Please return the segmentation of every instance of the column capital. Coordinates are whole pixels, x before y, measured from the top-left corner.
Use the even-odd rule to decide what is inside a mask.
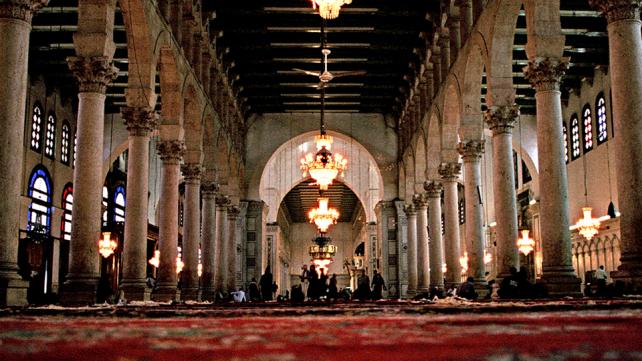
[[[519,108],[516,104],[511,106],[492,106],[484,112],[484,117],[486,122],[493,133],[493,134],[512,133],[512,130],[520,114]]]
[[[231,203],[230,197],[223,195],[216,197],[216,205],[219,207],[226,207],[230,205]]]
[[[118,74],[118,69],[113,64],[112,59],[106,56],[96,57],[89,57],[73,56],[66,59],[69,68],[76,79],[79,86],[79,93],[87,92],[105,94],[107,85],[117,78]]]
[[[17,20],[21,20],[31,24],[33,14],[48,4],[49,0],[11,0],[0,3],[0,18],[7,18]]]
[[[128,131],[129,131],[130,135],[137,136],[147,136],[158,127],[158,114],[153,109],[146,107],[121,107],[121,113]]]
[[[217,192],[219,191],[220,187],[218,183],[213,181],[205,181],[201,184],[200,188],[204,198],[210,198],[210,199],[214,198]]]
[[[202,167],[200,163],[186,163],[181,166],[181,171],[183,175],[184,179],[186,183],[195,183],[200,181],[202,172]]]
[[[228,220],[233,221],[234,221],[239,218],[240,213],[240,209],[236,206],[229,206],[228,209],[228,215],[227,213]]]
[[[179,164],[179,163],[183,156],[185,151],[185,145],[183,141],[179,140],[165,140],[157,143],[156,146],[157,151],[163,163],[168,164]]]
[[[409,205],[405,205],[404,210],[405,212],[408,217],[415,216],[417,211],[416,210],[415,206],[412,204],[407,204]]]
[[[427,200],[424,193],[418,193],[413,195],[413,197],[412,201],[414,205],[415,211],[417,211],[422,208],[426,208],[427,204]]]
[[[607,18],[607,22],[610,23],[623,20],[640,20],[640,9],[642,1],[640,0],[589,0],[589,4],[600,11]]]
[[[473,161],[477,161],[481,159],[481,157],[485,150],[485,144],[483,140],[472,140],[467,142],[460,142],[458,145],[458,151],[464,161],[464,162]]]
[[[458,178],[461,173],[462,163],[449,162],[440,164],[438,171],[443,181],[450,182],[454,181]]]
[[[435,181],[425,181],[424,184],[424,189],[426,192],[428,198],[441,198],[441,194],[443,189],[443,184],[442,186],[441,182]]]
[[[528,80],[537,92],[544,91],[559,91],[562,77],[563,77],[569,65],[569,58],[561,58],[537,57],[537,58],[529,60],[528,65],[523,68],[526,80]]]

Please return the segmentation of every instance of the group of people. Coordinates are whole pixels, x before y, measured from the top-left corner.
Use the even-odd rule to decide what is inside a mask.
[[[311,265],[308,270],[308,265],[303,265],[300,277],[300,286],[292,286],[292,301],[317,300],[325,299],[334,300],[339,299],[340,295],[337,285],[337,278],[335,273],[330,278],[323,267],[318,270],[315,265]]]
[[[267,266],[264,273],[260,278],[258,284],[255,278],[252,278],[249,284],[248,293],[248,301],[256,302],[259,301],[271,301],[276,298],[278,290],[278,286],[274,280],[269,266]]]
[[[354,294],[354,299],[361,300],[378,300],[383,298],[383,291],[387,289],[382,275],[376,270],[373,271],[373,278],[371,284],[369,277],[363,269],[361,274],[358,278],[357,283],[357,288]]]

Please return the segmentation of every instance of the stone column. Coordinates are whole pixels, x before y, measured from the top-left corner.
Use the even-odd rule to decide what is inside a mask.
[[[442,28],[440,33],[439,40],[439,44],[441,48],[441,80],[442,82],[446,81],[449,73],[451,62],[451,53],[450,48],[451,50],[450,36],[447,28]]]
[[[157,143],[157,150],[162,162],[161,189],[159,197],[159,249],[160,253],[159,266],[157,274],[157,286],[152,295],[153,301],[165,302],[181,299],[177,295],[177,273],[176,265],[178,241],[178,220],[179,192],[179,164],[186,149],[182,140],[165,140]]]
[[[442,253],[443,245],[441,227],[441,195],[443,188],[440,182],[425,182],[424,185],[428,202],[429,212],[430,246],[430,277],[431,281],[430,288],[444,291],[444,278],[442,266]]]
[[[510,267],[519,267],[519,257],[516,244],[518,227],[517,222],[515,183],[513,168],[512,131],[519,115],[519,108],[515,106],[492,106],[485,114],[485,120],[488,124],[492,132],[493,152],[493,188],[496,223],[496,237],[497,249],[496,258],[498,282],[503,278],[510,274]]]
[[[433,67],[433,97],[438,94],[441,84],[442,80],[443,80],[441,75],[442,69],[441,62],[442,64],[441,55],[441,49],[436,43],[433,47],[432,57]]]
[[[152,131],[156,128],[158,123],[157,114],[150,108],[141,108],[125,107],[121,109],[122,115],[129,133],[129,152],[127,176],[123,263],[123,277],[120,289],[124,291],[126,300],[149,300],[150,290],[146,284],[148,211],[149,147],[149,138]]]
[[[472,0],[460,0],[459,2],[461,17],[461,25],[462,41],[466,41],[470,36],[474,24],[473,17],[473,4]]]
[[[412,203],[404,208],[407,215],[408,262],[408,294],[410,298],[417,294],[418,277],[417,238],[417,212]]]
[[[543,221],[540,227],[540,231],[543,255],[542,274],[542,280],[547,286],[550,295],[580,295],[580,280],[576,277],[572,263],[572,245],[569,229],[568,184],[562,126],[562,111],[560,86],[562,77],[568,67],[568,63],[566,59],[538,58],[529,61],[529,65],[524,68],[526,79],[530,81],[536,91],[537,121],[537,137],[540,179],[540,187],[543,191],[540,196],[540,217]]]
[[[461,47],[462,42],[461,37],[461,26],[460,17],[456,16],[450,15],[448,22],[448,26],[450,38],[450,52],[451,64],[455,62],[456,58],[457,58],[458,52]]]
[[[2,216],[0,222],[0,306],[23,305],[27,303],[27,284],[18,274],[18,249],[20,220],[26,219],[26,215],[20,214],[21,190],[20,173],[15,172],[23,168],[24,151],[23,151],[25,115],[27,87],[27,75],[28,55],[32,14],[48,1],[23,1],[13,0],[0,3],[0,33],[2,37],[0,44],[0,85],[0,121],[1,131],[0,164],[4,170],[0,176],[0,186],[4,195],[0,203],[0,212]],[[93,268],[91,274],[91,283],[94,283],[95,272]],[[95,257],[97,253],[95,247],[93,253]],[[104,100],[104,90],[102,94]]]
[[[461,163],[442,163],[439,169],[439,173],[441,177],[444,189],[445,243],[444,241],[446,264],[447,264],[446,281],[445,288],[455,288],[461,283],[462,269],[459,259],[461,256],[461,250],[459,228],[458,191],[458,179],[461,172]]]
[[[216,224],[215,243],[215,258],[214,256],[215,271],[214,282],[216,291],[224,291],[227,267],[227,252],[226,245],[228,240],[227,237],[228,224],[227,217],[227,209],[230,203],[230,199],[226,196],[216,197],[216,211],[215,220]]]
[[[200,163],[186,163],[181,166],[181,170],[184,178],[185,188],[183,234],[183,241],[182,248],[184,267],[181,276],[182,281],[181,298],[184,300],[200,300],[199,287],[198,264],[198,253],[201,236],[200,191],[201,173],[202,169]],[[204,206],[205,208],[205,191],[204,193]]]
[[[610,64],[609,73],[611,78],[612,100],[614,128],[620,130],[612,140],[615,144],[616,154],[616,176],[618,187],[618,203],[621,213],[620,224],[621,242],[621,264],[611,276],[614,280],[623,280],[631,286],[631,290],[639,293],[642,286],[642,214],[639,210],[642,203],[642,158],[640,151],[642,144],[642,93],[642,45],[640,35],[640,0],[591,0],[590,3],[601,10],[607,18],[608,24]]]
[[[416,218],[417,260],[417,282],[416,293],[419,294],[428,292],[430,284],[430,270],[429,243],[427,225],[427,208],[425,198],[423,194],[415,194],[413,201],[417,213]]]
[[[215,280],[215,269],[216,265],[215,260],[216,247],[215,240],[216,227],[215,220],[216,197],[219,187],[217,183],[209,181],[204,181],[201,186],[202,199],[202,230],[201,253],[202,270],[201,281],[202,301],[214,301],[216,293]]]
[[[464,164],[464,188],[465,196],[466,234],[466,247],[468,254],[469,264],[468,275],[474,277],[476,289],[486,289],[484,254],[484,244],[483,211],[481,197],[481,158],[484,151],[484,141],[477,141],[473,140],[464,143],[460,143],[458,149]]]
[[[236,244],[237,229],[236,225],[240,211],[238,207],[234,206],[229,206],[227,214],[228,226],[226,251],[227,261],[226,266],[225,289],[229,292],[236,291],[237,287],[236,282],[236,255],[237,251]]]

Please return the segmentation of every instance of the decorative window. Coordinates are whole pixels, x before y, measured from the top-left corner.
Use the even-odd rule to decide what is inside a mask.
[[[75,167],[75,165],[77,157],[77,131],[75,131],[74,134],[73,155],[73,167]]]
[[[571,119],[570,125],[571,135],[571,159],[573,160],[578,159],[581,153],[580,146],[579,122],[578,118],[576,114],[574,114]]]
[[[116,187],[114,194],[114,222],[125,222],[125,208],[126,204],[125,189],[122,185]]]
[[[64,119],[61,132],[61,144],[60,159],[63,164],[69,165],[70,141],[70,126],[68,121]]]
[[[608,139],[607,122],[606,106],[605,99],[602,93],[600,93],[597,98],[596,103],[597,125],[597,139],[598,145],[604,143]]]
[[[73,203],[73,189],[71,184],[68,184],[64,189],[63,193],[62,204],[63,215],[61,225],[61,237],[66,240],[71,240],[72,215]]]
[[[458,203],[459,220],[459,224],[461,225],[465,223],[466,219],[465,218],[465,203],[464,199],[460,199]]]
[[[103,186],[102,191],[102,220],[103,226],[107,226],[108,220],[108,207],[109,197],[108,188],[105,186]]]
[[[569,160],[569,156],[568,137],[568,131],[567,126],[565,122],[563,122],[562,125],[563,134],[564,144],[564,151],[565,161],[568,165]]]
[[[56,128],[56,121],[54,113],[50,113],[47,118],[45,138],[45,155],[49,158],[53,159],[55,155],[54,150],[55,152],[55,142],[56,140],[55,136]]]
[[[42,123],[42,108],[37,102],[33,109],[31,124],[31,149],[40,153],[41,149],[41,145]]]
[[[29,185],[28,194],[31,199],[31,203],[28,210],[28,221],[27,230],[44,234],[50,234],[51,210],[51,189],[52,189],[50,176],[45,168],[41,166],[37,166],[31,174]]]
[[[584,108],[582,114],[582,121],[583,123],[582,132],[584,143],[584,151],[585,153],[593,149],[593,135],[592,116],[590,107],[587,103]]]

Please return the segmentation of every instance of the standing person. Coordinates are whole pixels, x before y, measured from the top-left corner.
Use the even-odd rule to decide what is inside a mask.
[[[365,271],[366,270],[361,270],[361,273],[358,279],[357,284],[357,289],[354,294],[354,298],[361,300],[366,300],[370,298],[370,280],[368,276]]]
[[[327,290],[328,276],[325,271],[326,270],[322,268],[319,280],[319,298],[323,298],[327,296]]]
[[[595,273],[595,277],[597,282],[597,288],[596,295],[602,297],[606,295],[606,284],[608,277],[608,275],[604,269],[604,265],[600,265],[598,269],[597,269]]]
[[[319,281],[315,266],[311,264],[308,274],[309,288],[308,286],[307,298],[310,300],[315,300],[319,298],[318,285]]]
[[[372,295],[372,299],[374,300],[378,300],[383,298],[382,294],[383,290],[387,290],[384,279],[383,278],[380,273],[378,273],[376,269],[374,272],[372,283],[373,288]]]
[[[307,295],[309,284],[309,275],[308,266],[304,264],[302,267],[302,270],[300,278],[301,284],[301,289],[305,298],[306,294]]]
[[[275,281],[274,283],[273,281],[271,288],[272,293],[273,295],[273,299],[277,299],[278,290],[278,286]]]
[[[255,302],[260,300],[260,294],[257,282],[255,278],[252,278],[250,283],[249,286],[249,298],[251,302]]]
[[[259,283],[262,299],[264,301],[272,301],[272,288],[273,278],[270,269],[269,265],[265,268],[265,272],[260,278]]]
[[[337,281],[336,274],[333,274],[331,278],[330,278],[328,290],[328,299],[334,300],[338,299],[339,296],[337,288]]]

